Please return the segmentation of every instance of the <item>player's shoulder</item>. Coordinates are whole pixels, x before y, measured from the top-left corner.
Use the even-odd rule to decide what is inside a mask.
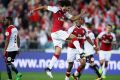
[[[88,34],[92,34],[94,33],[90,30],[88,30]]]
[[[99,33],[99,35],[103,35],[107,33],[104,31],[103,31]]]
[[[87,32],[89,33],[87,34],[91,35],[95,35],[94,34],[91,30]]]
[[[7,32],[9,32],[14,28],[15,29],[17,28],[13,25],[9,25],[6,29]]]
[[[90,30],[88,30],[88,33],[89,37],[95,36],[93,32]]]
[[[81,25],[81,29],[82,27],[87,33],[89,30],[85,25]]]
[[[98,34],[98,38],[100,38],[106,34],[106,33],[107,32],[103,31]]]
[[[115,36],[115,33],[111,32],[111,35],[114,36]]]

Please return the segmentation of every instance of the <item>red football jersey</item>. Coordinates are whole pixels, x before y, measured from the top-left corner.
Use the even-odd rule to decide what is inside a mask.
[[[68,13],[63,11],[62,11],[60,7],[54,6],[48,6],[48,10],[53,12],[53,25],[51,31],[54,32],[61,30],[63,30],[63,26],[65,18],[69,18],[69,19],[73,16]]]
[[[101,32],[98,36],[98,37],[101,41],[100,50],[106,51],[110,51],[112,48],[112,42],[117,40],[116,39],[116,38],[114,33],[111,33],[109,34],[105,32]]]
[[[55,13],[53,13],[53,25],[51,31],[54,32],[59,31],[57,30],[62,30],[63,29],[64,17],[65,19],[64,12],[61,10],[60,10]]]
[[[73,34],[78,37],[79,43],[80,43],[80,47],[83,47],[83,45],[87,35],[87,32],[84,28],[80,27],[77,27],[73,28],[72,34]],[[68,45],[68,47],[73,48],[75,48],[74,44],[71,42],[69,42]],[[72,27],[71,26],[71,28],[72,28]],[[68,29],[68,31],[69,31],[69,30]]]

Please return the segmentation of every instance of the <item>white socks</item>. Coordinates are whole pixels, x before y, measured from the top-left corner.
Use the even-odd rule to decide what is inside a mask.
[[[103,64],[102,68],[103,74],[102,72],[102,76],[105,76],[106,74],[107,68],[105,68],[105,64]]]
[[[53,69],[52,68],[57,61],[59,59],[57,57],[53,55],[53,56],[48,67],[49,69]]]

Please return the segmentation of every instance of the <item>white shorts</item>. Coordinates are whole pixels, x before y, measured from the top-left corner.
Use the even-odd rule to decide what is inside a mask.
[[[53,41],[54,47],[57,46],[61,48],[62,48],[62,46],[67,38],[68,38],[70,34],[65,31],[61,30],[59,30],[59,31],[51,33],[51,36]]]
[[[99,53],[99,59],[101,60],[106,59],[104,60],[109,61],[111,57],[111,51],[106,51],[100,50]]]
[[[67,51],[67,61],[69,62],[73,62],[76,58],[76,56],[78,60],[80,57],[77,57],[81,55],[78,54],[80,54],[78,50],[77,49],[69,48],[68,46]]]

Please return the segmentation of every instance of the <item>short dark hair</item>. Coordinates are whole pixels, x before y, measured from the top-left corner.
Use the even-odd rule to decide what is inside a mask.
[[[9,16],[4,19],[6,19],[12,22],[13,21],[12,17]]]
[[[59,0],[58,3],[59,5],[63,7],[64,6],[71,6],[71,2],[68,0]]]
[[[87,28],[92,28],[92,23],[87,22],[85,23],[87,26]]]

